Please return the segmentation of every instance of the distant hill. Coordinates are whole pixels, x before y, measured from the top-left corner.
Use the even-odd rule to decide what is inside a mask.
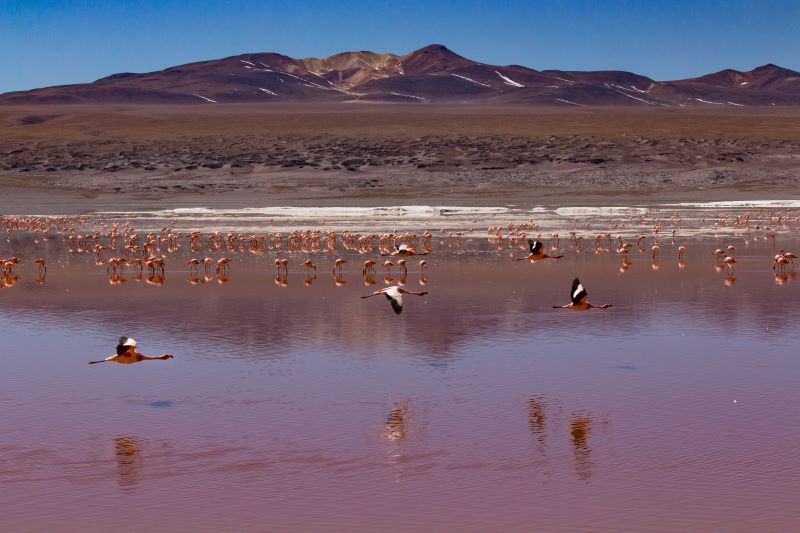
[[[383,54],[366,51],[340,53],[328,57],[296,59],[276,53],[253,53],[177,66],[150,73],[118,73],[90,83],[58,86],[0,94],[0,104],[139,103],[198,103],[215,104],[249,102],[348,102],[469,103],[580,106],[739,106],[800,105],[800,73],[770,64],[745,72],[728,69],[696,78],[672,81],[656,81],[644,76],[622,71],[539,71],[518,65],[500,66],[481,63],[462,57],[442,45],[433,44],[404,55]]]

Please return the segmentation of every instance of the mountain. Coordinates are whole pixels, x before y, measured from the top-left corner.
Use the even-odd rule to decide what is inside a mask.
[[[612,105],[635,106],[723,106],[800,105],[800,73],[770,64],[745,72],[728,69],[695,78],[672,81],[656,81],[648,77],[622,71],[585,71],[537,70],[517,65],[501,66],[480,63],[459,55],[440,44],[433,44],[404,55],[384,54],[367,51],[339,53],[328,57],[296,59],[276,53],[253,53],[177,66],[150,73],[119,73],[89,83],[51,87],[0,94],[0,104],[71,103],[199,103],[211,104],[245,102],[346,102],[471,103],[582,106]]]

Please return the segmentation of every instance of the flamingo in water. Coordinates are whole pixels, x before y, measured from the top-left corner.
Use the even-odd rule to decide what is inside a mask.
[[[428,294],[428,291],[415,292],[396,285],[373,292],[371,295],[363,296],[361,298],[369,298],[375,296],[384,295],[389,301],[393,310],[397,314],[401,314],[403,307],[403,294],[410,294],[418,296],[423,296]]]
[[[578,278],[576,277],[573,282],[570,295],[571,299],[571,303],[561,306],[553,306],[553,308],[560,309],[568,309],[576,311],[583,311],[595,308],[606,309],[613,306],[610,304],[596,305],[588,302],[588,293],[583,286]]]
[[[147,360],[166,360],[174,357],[170,354],[165,354],[160,356],[152,357],[141,354],[136,351],[137,344],[135,340],[129,337],[121,336],[116,349],[116,354],[97,361],[90,361],[89,364],[96,364],[106,362],[114,362],[122,364],[132,364]]]

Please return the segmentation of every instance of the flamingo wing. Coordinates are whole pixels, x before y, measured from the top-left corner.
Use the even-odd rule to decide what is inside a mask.
[[[397,293],[394,297],[387,292],[383,293],[389,301],[394,312],[399,315],[402,311],[403,305],[402,298],[402,294]]]
[[[117,355],[121,355],[125,353],[129,350],[137,345],[136,341],[133,339],[128,337],[122,336],[119,340],[116,350]]]
[[[538,255],[543,249],[543,244],[537,240],[529,239],[527,240],[529,247],[530,253],[534,255]]]
[[[576,277],[573,282],[570,297],[573,305],[579,305],[585,302],[588,297],[588,294],[578,278]]]

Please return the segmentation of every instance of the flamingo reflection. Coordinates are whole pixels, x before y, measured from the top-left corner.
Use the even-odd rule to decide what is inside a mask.
[[[119,436],[114,438],[115,457],[117,465],[117,481],[121,488],[126,489],[132,489],[138,484],[138,477],[137,458],[140,452],[140,445],[137,437],[133,436]]]
[[[588,439],[590,431],[591,421],[588,414],[572,413],[570,416],[570,434],[574,457],[576,473],[580,479],[586,481],[591,477],[591,449],[588,443]]]
[[[545,411],[546,407],[546,403],[543,397],[539,396],[533,396],[528,401],[528,428],[536,440],[538,449],[540,453],[544,453],[546,448],[547,423],[547,419]]]
[[[390,412],[386,419],[383,430],[382,437],[393,442],[398,442],[405,439],[408,431],[409,415],[409,401],[404,401],[396,404]]]

